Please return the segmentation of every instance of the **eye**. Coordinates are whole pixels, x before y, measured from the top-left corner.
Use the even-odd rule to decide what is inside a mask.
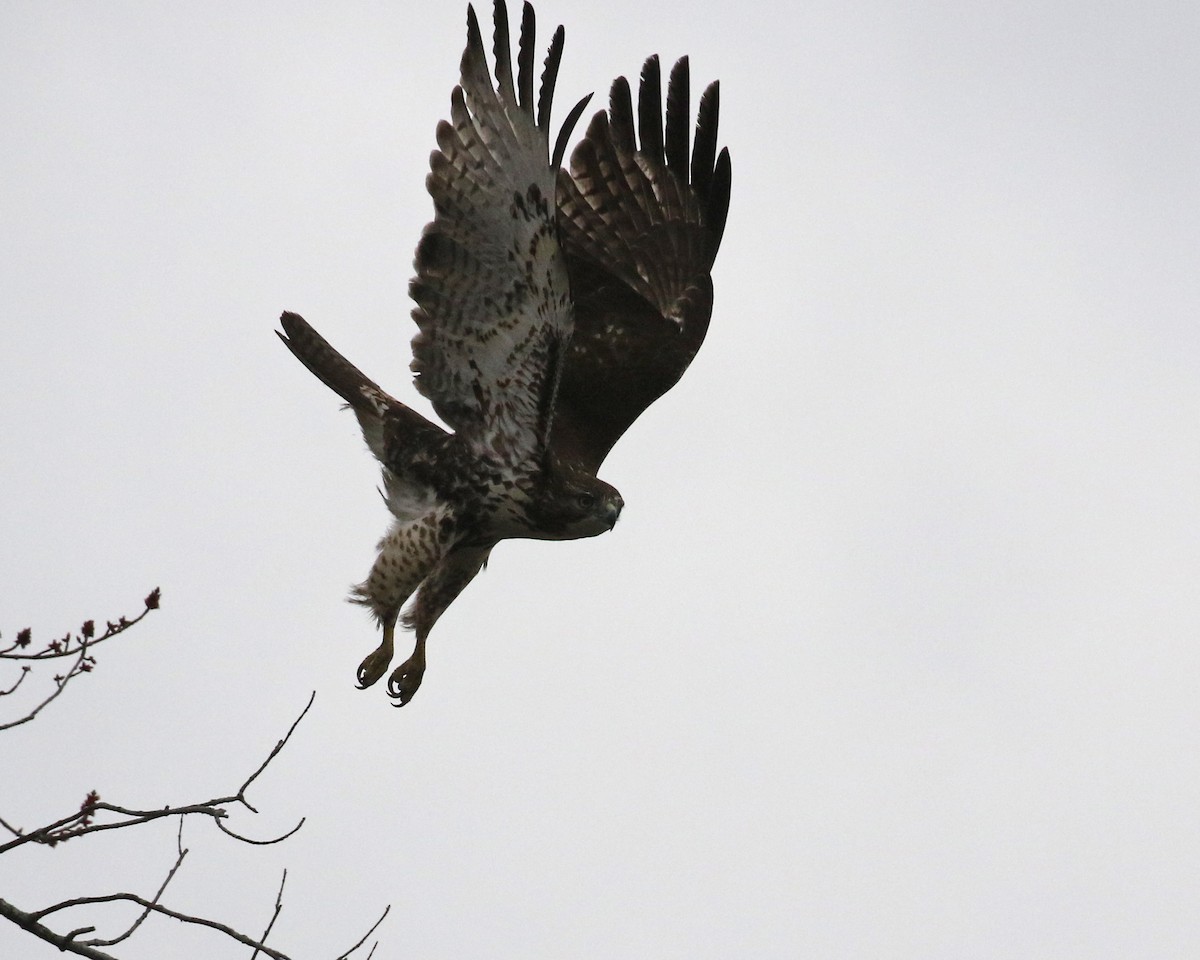
[[[596,497],[588,493],[584,493],[579,495],[577,502],[582,509],[590,509],[596,504]]]

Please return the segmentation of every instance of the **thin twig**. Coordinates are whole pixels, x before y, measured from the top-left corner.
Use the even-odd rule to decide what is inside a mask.
[[[228,816],[225,806],[239,803],[256,813],[258,811],[244,799],[246,790],[284,748],[315,701],[315,690],[306,705],[285,735],[272,749],[266,759],[243,783],[235,795],[219,797],[200,803],[176,807],[167,806],[157,810],[139,810],[127,808],[103,801],[97,801],[76,812],[30,832],[20,832],[0,819],[0,823],[16,835],[15,839],[0,845],[0,855],[16,847],[32,842],[52,845],[78,836],[107,830],[120,829],[176,815],[198,814],[210,817],[222,827],[220,821]],[[226,828],[222,831],[234,838],[251,844],[269,844],[281,841],[294,834],[305,822],[303,817],[296,826],[281,836],[265,841],[257,841],[240,835]],[[104,823],[81,823],[82,819],[102,810],[127,819]]]
[[[257,777],[262,773],[288,742],[299,724],[307,714],[315,699],[315,689],[311,694],[308,702],[282,739],[278,741],[276,745],[268,756],[262,763],[247,779],[242,785],[237,794],[237,799],[253,811],[255,809],[245,801],[244,794]]]
[[[282,911],[282,896],[287,877],[287,871],[285,867],[276,899],[272,916],[260,939],[264,945],[268,937]],[[256,960],[260,951],[257,947],[249,960]]]
[[[235,802],[237,797],[226,797],[200,803],[176,807],[168,806],[157,810],[145,811],[131,810],[101,801],[88,808],[88,812],[106,811],[118,814],[128,819],[113,822],[71,826],[87,814],[82,810],[52,823],[27,833],[20,833],[17,838],[0,846],[0,854],[29,842],[53,845],[75,837],[97,832],[126,828],[177,815],[199,814],[219,819],[229,815],[220,805]]]
[[[72,679],[87,671],[83,669],[87,662],[87,652],[89,648],[89,644],[86,640],[81,642],[77,650],[77,658],[65,675],[55,677],[56,685],[54,691],[22,717],[6,723],[0,723],[0,731],[4,731],[31,721],[47,706],[62,694]],[[27,659],[36,659],[34,656]]]
[[[79,633],[73,637],[69,631],[61,640],[51,641],[46,647],[33,653],[25,653],[30,643],[30,630],[26,628],[18,632],[17,639],[7,647],[0,649],[0,660],[24,661],[21,678],[4,694],[10,694],[19,686],[30,669],[28,663],[67,657],[77,658],[65,674],[54,676],[55,688],[49,695],[22,717],[0,724],[0,732],[31,721],[46,707],[62,694],[70,682],[80,675],[91,671],[95,664],[94,658],[88,655],[90,650],[134,626],[152,611],[160,608],[161,590],[156,587],[144,600],[144,608],[140,614],[132,619],[121,616],[117,622],[108,621],[105,632],[99,637],[94,637],[94,621],[88,620],[82,626]]]
[[[86,633],[90,628],[91,620],[85,624],[80,636],[75,638],[76,643],[86,643],[93,648],[133,627],[152,611],[159,608],[161,597],[161,590],[156,588],[144,599],[144,609],[134,618],[120,617],[117,622],[107,621],[105,633],[98,637],[87,637]],[[0,658],[21,661],[39,661],[59,658],[73,655],[78,648],[71,648],[71,636],[69,632],[61,641],[57,641],[34,653],[15,653],[12,651],[25,649],[29,640],[22,644],[21,639],[0,651]]]
[[[353,953],[358,950],[382,923],[390,911],[390,904],[385,907],[380,917],[364,935],[350,948],[344,953],[338,956],[337,960],[346,960]],[[373,946],[366,960],[370,960],[370,956],[373,955],[376,945]]]
[[[6,696],[12,694],[18,689],[29,674],[32,669],[27,665],[23,665],[16,681],[11,688],[0,690],[0,696]]]
[[[302,817],[292,829],[277,837],[261,840],[250,838],[237,833],[225,826],[221,819],[213,820],[220,831],[234,839],[247,844],[264,846],[279,843],[287,839],[299,831],[306,821],[306,817]]]
[[[182,865],[189,850],[182,847],[182,832],[184,819],[181,815],[177,837],[177,858],[160,887],[152,899],[153,903],[157,904],[161,899],[167,887]],[[130,937],[151,913],[151,909],[146,908],[127,930],[113,939],[107,940],[95,939],[87,942],[89,946],[105,947],[115,945]]]

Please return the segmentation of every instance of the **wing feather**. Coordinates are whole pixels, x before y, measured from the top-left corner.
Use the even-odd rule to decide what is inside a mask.
[[[619,77],[611,87],[608,112],[597,113],[571,157],[570,172],[559,172],[559,222],[575,300],[574,333],[562,371],[551,442],[556,453],[594,472],[625,429],[655,400],[677,382],[703,343],[712,309],[711,267],[723,232],[729,200],[730,166],[727,149],[717,154],[718,85],[713,83],[701,97],[689,162],[689,65],[684,57],[670,70],[664,119],[661,73],[657,56],[647,59],[640,78],[636,119],[629,82]]]
[[[523,14],[518,55],[518,90],[513,79],[507,13],[503,0],[496,0],[494,18],[495,85],[489,75],[482,37],[473,8],[468,8],[468,39],[460,67],[460,83],[452,92],[450,122],[441,121],[426,183],[436,211],[418,243],[410,292],[417,305],[412,314],[420,330],[413,342],[415,384],[439,414],[478,454],[511,464],[537,454],[546,442],[562,350],[572,331],[569,282],[554,215],[555,173],[549,162],[548,132],[549,102],[562,43],[560,27],[543,76],[538,118],[534,120],[529,74],[536,25],[530,8]]]
[[[647,59],[642,69],[638,101],[638,124],[641,141],[641,150],[645,158],[654,163],[661,165],[663,161],[663,129],[660,66],[658,56],[654,55]]]
[[[688,58],[678,60],[672,69],[668,85],[668,95],[666,107],[665,152],[667,165],[676,178],[682,178],[685,184],[688,173],[688,127],[690,123],[689,69]]]
[[[518,58],[518,85],[521,110],[531,114],[533,110],[533,71],[535,51],[534,45],[535,29],[535,18],[533,8],[530,4],[524,4]],[[539,117],[539,129],[543,126]]]

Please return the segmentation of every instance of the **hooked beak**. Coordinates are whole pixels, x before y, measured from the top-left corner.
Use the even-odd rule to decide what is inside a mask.
[[[608,501],[606,505],[605,518],[610,531],[614,528],[624,505],[623,500],[619,495],[613,499]]]

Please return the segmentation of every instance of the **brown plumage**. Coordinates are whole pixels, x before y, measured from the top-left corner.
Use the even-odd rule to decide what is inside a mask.
[[[702,95],[690,157],[688,62],[680,59],[669,75],[664,129],[659,63],[652,56],[642,70],[636,119],[629,85],[622,77],[613,84],[608,110],[597,113],[570,159],[570,172],[559,169],[567,138],[588,99],[574,106],[550,152],[550,110],[564,38],[559,26],[548,51],[535,110],[533,82],[535,19],[531,5],[524,4],[514,79],[505,4],[496,0],[494,15],[495,84],[490,78],[476,14],[468,7],[468,41],[451,101],[451,121],[439,123],[427,184],[436,212],[418,244],[410,293],[416,303],[412,367],[417,388],[454,432],[450,434],[386,393],[334,349],[297,314],[283,313],[281,338],[294,355],[353,408],[369,448],[383,466],[384,496],[394,519],[368,577],[351,597],[371,609],[383,628],[383,642],[359,665],[358,680],[365,687],[377,681],[391,664],[397,620],[416,632],[415,652],[390,675],[387,691],[404,705],[415,693],[425,670],[425,641],[435,622],[484,565],[494,544],[504,538],[571,539],[596,535],[613,527],[624,501],[595,474],[611,447],[647,406],[677,382],[704,340],[712,307],[710,271],[723,231],[731,186],[728,151],[717,152],[718,93],[715,82]]]

